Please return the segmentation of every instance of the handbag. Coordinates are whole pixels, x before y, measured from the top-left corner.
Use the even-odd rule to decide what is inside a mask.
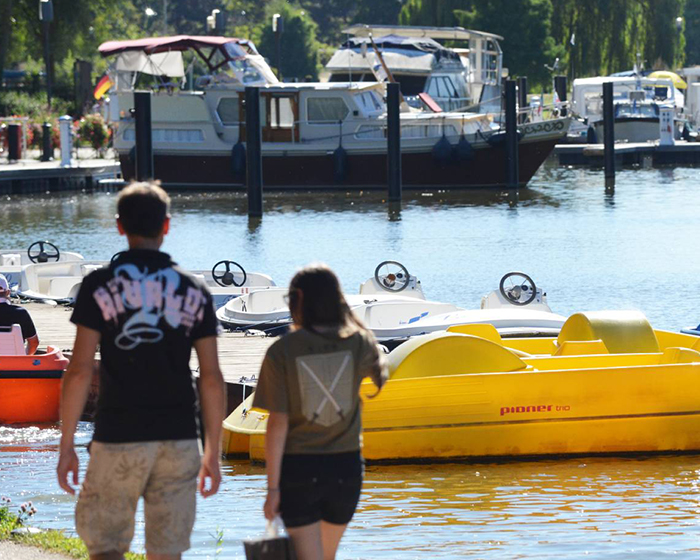
[[[279,517],[272,521],[268,520],[266,530],[264,536],[258,539],[244,540],[244,547],[247,560],[296,560],[296,555],[291,540],[288,535],[280,535],[279,529],[281,525],[281,521]]]

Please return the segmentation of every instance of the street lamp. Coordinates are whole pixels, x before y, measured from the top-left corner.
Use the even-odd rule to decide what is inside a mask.
[[[144,11],[145,16],[144,19],[144,29],[148,29],[149,23],[149,19],[155,16],[157,16],[157,12],[150,7],[146,7]]]
[[[676,28],[679,33],[681,32],[683,24],[683,18],[679,16],[675,19]]]
[[[51,107],[51,101],[52,97],[51,92],[52,87],[51,80],[49,44],[49,26],[54,17],[52,0],[40,0],[39,5],[39,18],[43,25],[44,47],[44,54],[46,69],[47,97],[47,103],[49,110]]]
[[[279,13],[275,13],[272,18],[272,30],[275,35],[276,51],[276,62],[278,78],[282,82],[281,63],[281,35],[284,31],[284,21],[282,17]]]

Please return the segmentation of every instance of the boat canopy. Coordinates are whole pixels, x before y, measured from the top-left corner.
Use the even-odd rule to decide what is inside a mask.
[[[115,67],[118,72],[134,72],[151,74],[157,76],[182,77],[185,73],[182,60],[182,52],[193,50],[206,65],[210,74],[219,74],[221,79],[214,79],[209,82],[231,81],[249,85],[276,84],[278,80],[253,43],[246,39],[223,37],[178,35],[180,36],[146,38],[133,40],[105,42],[98,48],[103,57],[118,55]]]
[[[180,35],[178,36],[146,38],[133,40],[115,41],[109,41],[100,45],[98,50],[104,57],[114,55],[126,51],[140,51],[149,54],[161,52],[195,50],[206,48],[220,48],[227,44],[232,43],[239,45],[249,54],[259,54],[253,43],[245,39],[207,36],[194,36]]]
[[[380,35],[398,35],[406,37],[425,37],[435,39],[447,39],[468,41],[474,39],[489,39],[502,41],[503,37],[495,34],[479,31],[466,29],[462,27],[443,27],[421,26],[376,26],[365,24],[354,24],[342,30],[343,33],[359,36]]]

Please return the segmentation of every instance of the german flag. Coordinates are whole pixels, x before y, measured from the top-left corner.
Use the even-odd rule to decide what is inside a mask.
[[[95,99],[98,100],[103,97],[106,92],[112,87],[113,83],[107,74],[105,74],[98,83],[95,89],[93,94]]]

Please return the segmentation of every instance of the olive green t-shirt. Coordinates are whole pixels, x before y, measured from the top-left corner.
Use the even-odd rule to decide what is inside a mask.
[[[288,413],[289,426],[284,453],[289,454],[317,454],[356,451],[360,449],[361,423],[359,388],[363,378],[370,377],[379,388],[388,378],[386,363],[371,332],[358,331],[342,339],[336,332],[315,333],[305,329],[300,329],[287,334],[270,346],[263,362],[252,406],[274,412]]]

